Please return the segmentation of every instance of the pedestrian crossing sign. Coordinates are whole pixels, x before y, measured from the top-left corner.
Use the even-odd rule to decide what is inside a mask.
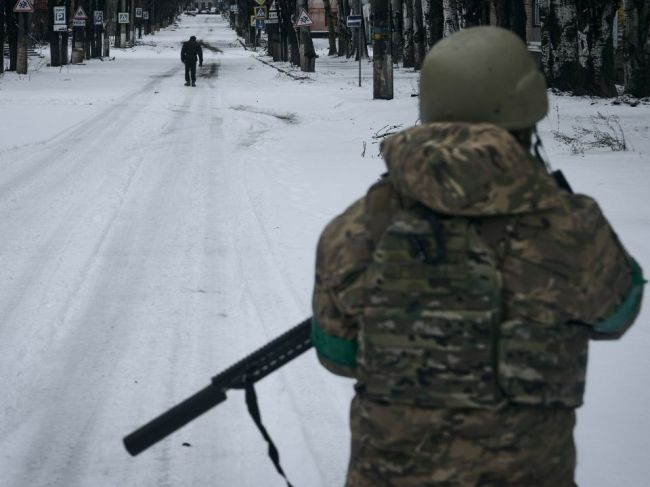
[[[301,10],[296,23],[296,27],[307,27],[313,25],[313,22],[304,8]]]
[[[88,20],[88,17],[84,10],[80,5],[78,9],[77,9],[73,18],[73,20]]]
[[[29,0],[18,0],[13,9],[13,12],[20,13],[32,13],[34,10],[33,6]]]
[[[254,17],[257,19],[266,19],[266,6],[255,6],[253,9],[254,13]]]

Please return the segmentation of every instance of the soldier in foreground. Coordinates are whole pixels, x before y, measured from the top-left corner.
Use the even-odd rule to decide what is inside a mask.
[[[196,86],[196,69],[197,57],[199,62],[199,66],[202,66],[203,61],[203,57],[201,45],[196,40],[196,36],[191,36],[187,42],[184,42],[181,51],[181,60],[185,66],[185,86]]]
[[[548,105],[545,81],[521,40],[509,31],[489,26],[463,30],[437,43],[424,61],[420,89],[420,124],[387,139],[381,149],[389,172],[325,228],[318,245],[313,309],[312,338],[322,364],[332,372],[357,379],[351,410],[352,443],[347,486],[573,486],[576,458],[573,436],[575,410],[583,401],[589,339],[617,339],[630,327],[639,311],[644,283],[641,269],[623,247],[593,198],[574,194],[548,172],[534,145],[535,124],[546,115]]]

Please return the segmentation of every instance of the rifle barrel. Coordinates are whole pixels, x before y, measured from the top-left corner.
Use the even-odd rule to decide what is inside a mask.
[[[211,384],[128,435],[123,440],[126,450],[133,456],[137,455],[218,404],[226,400],[225,392]]]
[[[211,384],[125,437],[123,441],[125,447],[130,454],[135,456],[182,427],[211,408],[226,400],[226,390],[231,389],[239,389],[256,382],[284,365],[312,347],[310,336],[311,318],[308,318],[298,325],[289,330],[212,378]]]

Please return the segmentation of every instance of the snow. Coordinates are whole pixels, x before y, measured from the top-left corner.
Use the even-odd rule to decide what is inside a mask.
[[[229,392],[229,400],[140,455],[132,459],[122,447],[121,437],[207,385],[211,376],[310,315],[315,244],[324,225],[361,194],[384,171],[375,135],[394,126],[407,127],[417,122],[417,73],[399,68],[395,73],[395,100],[372,101],[371,64],[363,62],[362,88],[358,87],[356,62],[327,56],[323,39],[318,41],[317,71],[298,81],[261,62],[262,53],[244,49],[220,16],[184,17],[179,25],[148,37],[134,49],[112,49],[113,59],[54,69],[34,63],[28,76],[5,73],[0,79],[0,270],[0,486],[283,486],[266,455],[266,446],[248,415],[241,392]],[[626,246],[646,270],[650,269],[650,205],[646,191],[650,177],[650,107],[552,95],[550,115],[539,125],[553,167],[563,169],[575,190],[596,197]],[[644,312],[622,341],[592,344],[585,406],[578,412],[578,483],[590,487],[648,485],[650,440],[648,372],[650,368],[648,313]],[[319,366],[312,350],[257,385],[263,420],[279,448],[283,466],[294,486],[342,486],[349,452],[348,411],[353,382],[332,376]],[[553,130],[570,131],[573,125],[587,126],[596,113],[618,116],[631,151],[590,150],[577,155],[553,139]],[[192,34],[222,49],[221,55],[207,50],[196,88],[184,87],[179,45]],[[303,75],[283,62],[276,66]]]

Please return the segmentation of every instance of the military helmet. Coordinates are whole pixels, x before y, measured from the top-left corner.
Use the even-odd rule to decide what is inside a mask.
[[[438,42],[427,55],[422,66],[420,82],[420,118],[423,123],[452,121],[476,123],[491,123],[509,130],[521,129],[534,126],[547,113],[548,105],[545,80],[535,61],[520,38],[511,31],[498,27],[483,26],[464,29]]]

